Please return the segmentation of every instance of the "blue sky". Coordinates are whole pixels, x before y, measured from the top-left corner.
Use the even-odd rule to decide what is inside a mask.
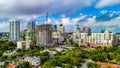
[[[62,23],[66,28],[66,31],[72,31],[74,26],[74,25],[79,24],[82,31],[83,26],[84,27],[89,27],[91,28],[93,32],[100,32],[101,29],[109,28],[112,31],[116,32],[120,32],[120,0],[10,0],[12,1],[4,0],[0,0],[0,32],[8,32],[9,30],[9,20],[20,20],[21,22],[21,30],[26,29],[28,19],[36,19],[36,24],[39,25],[45,23],[45,16],[48,11],[49,20],[48,18],[48,23],[52,24],[56,24],[58,25]]]

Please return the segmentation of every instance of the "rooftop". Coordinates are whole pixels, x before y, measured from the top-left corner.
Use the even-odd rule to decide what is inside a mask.
[[[24,60],[28,60],[38,63],[40,63],[40,59],[36,57],[25,57]]]

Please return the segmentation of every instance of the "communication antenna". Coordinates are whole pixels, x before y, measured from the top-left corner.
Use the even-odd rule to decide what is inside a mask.
[[[48,24],[48,11],[46,14],[46,20],[45,24]]]

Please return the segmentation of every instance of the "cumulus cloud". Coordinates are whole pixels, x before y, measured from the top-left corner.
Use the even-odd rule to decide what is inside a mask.
[[[95,31],[99,31],[104,28],[110,28],[114,29],[116,28],[120,28],[120,11],[109,11],[105,10],[104,12],[104,10],[100,12],[101,14],[101,16],[100,17],[98,16],[93,16],[80,13],[80,14],[79,16],[74,18],[66,17],[66,15],[61,15],[61,19],[60,17],[58,21],[58,18],[53,18],[49,17],[48,19],[48,23],[51,24],[56,24],[58,25],[62,23],[65,27],[66,31],[70,31],[70,33],[73,29],[74,25],[79,24],[81,28],[86,27],[91,27],[93,32]],[[21,20],[21,30],[25,29],[26,27],[27,29],[27,21],[30,19],[36,19],[36,23],[37,25],[40,24],[40,21],[41,23],[45,23],[45,17],[40,17],[36,15],[32,15],[34,16],[30,16],[26,18],[25,16],[22,16],[17,19]],[[6,31],[4,30],[8,31],[9,29],[9,24],[8,22],[4,23],[6,22],[0,22],[1,23],[0,30],[2,31]],[[107,18],[108,16],[109,20],[104,19],[106,20],[101,19],[101,18],[105,18],[104,15],[108,14],[107,15]],[[43,21],[42,22],[41,21],[42,18]],[[6,28],[5,30],[3,29]]]
[[[41,14],[43,14],[47,12],[51,13],[52,14],[57,13],[64,14],[64,13],[68,15],[70,15],[85,7],[92,5],[92,2],[93,4],[94,0],[83,0],[85,1],[81,0],[70,0],[72,1],[66,0],[9,0],[11,1],[5,0],[0,0],[0,7],[1,7],[0,9],[1,13],[0,11],[0,16],[5,17],[18,16],[29,15],[38,14],[36,15]]]
[[[97,4],[94,6],[97,8],[101,8],[109,6],[113,6],[114,5],[120,4],[120,0],[99,0]]]
[[[118,25],[120,25],[120,19],[119,10],[118,12],[112,11],[107,11],[112,13],[108,14],[108,16],[112,14],[113,16],[117,14],[117,15],[119,15],[115,17],[110,19],[111,20],[102,21],[98,21],[98,19],[95,19],[99,17],[95,16],[89,17],[89,15],[80,15],[79,17],[71,19],[69,18],[62,18],[61,21],[56,21],[59,22],[59,25],[61,23],[66,27],[66,31],[70,31],[68,30],[72,31],[74,26],[74,25],[79,24],[81,28],[85,27],[89,27],[92,28],[93,33],[94,32],[99,32],[102,30],[100,29],[108,28],[113,29],[120,28]],[[82,20],[85,19],[84,21],[80,21],[78,20]]]
[[[120,28],[119,26],[120,24],[120,16],[114,17],[116,18],[111,18],[110,20],[102,21],[98,21],[98,19],[95,19],[98,17],[94,16],[90,18],[85,19],[87,20],[83,22],[79,22],[79,25],[82,25],[79,27],[88,27],[92,28],[93,33],[94,31],[97,32],[95,31],[100,32],[101,30],[102,29],[107,28],[114,29],[114,32],[116,28]],[[116,31],[119,32],[120,32],[120,31]],[[110,13],[109,15],[111,15]],[[113,15],[115,15],[114,13]],[[117,13],[117,12],[116,11],[116,13]]]
[[[85,21],[87,22],[81,23],[85,28],[85,26],[88,27],[101,27],[99,26],[104,27],[109,27],[116,26],[120,25],[120,21],[119,23],[120,19],[120,17],[118,17],[114,19],[107,21],[100,21],[102,22],[95,21],[97,20],[93,17],[94,18],[89,18]]]
[[[112,19],[116,18],[120,16],[120,11],[113,11],[104,10],[100,11],[101,15],[97,17],[96,16],[96,20],[100,22],[101,21],[108,21]]]
[[[55,24],[59,25],[60,24],[62,23],[66,28],[65,27],[66,31],[70,31],[70,33],[73,29],[74,25],[79,24],[79,25],[82,29],[84,27],[88,27],[92,28],[93,33],[94,32],[98,31],[96,32],[100,32],[102,30],[100,29],[108,28],[115,29],[116,28],[120,28],[118,25],[120,25],[120,12],[118,11],[106,11],[109,12],[108,15],[108,17],[111,16],[111,13],[113,17],[112,17],[108,20],[106,20],[102,21],[102,18],[100,22],[98,18],[97,20],[98,16],[91,16],[83,14],[81,14],[77,17],[71,19],[70,17],[63,17],[58,21],[59,20],[49,18],[48,21],[49,19],[48,23]],[[101,17],[105,18],[104,17],[104,14],[108,14],[106,12],[105,13],[101,13]],[[117,15],[119,16],[116,16]],[[115,16],[117,17],[114,17]]]

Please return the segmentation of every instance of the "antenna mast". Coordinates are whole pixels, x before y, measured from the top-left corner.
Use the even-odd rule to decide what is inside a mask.
[[[46,14],[46,23],[44,24],[48,24],[48,11]]]

